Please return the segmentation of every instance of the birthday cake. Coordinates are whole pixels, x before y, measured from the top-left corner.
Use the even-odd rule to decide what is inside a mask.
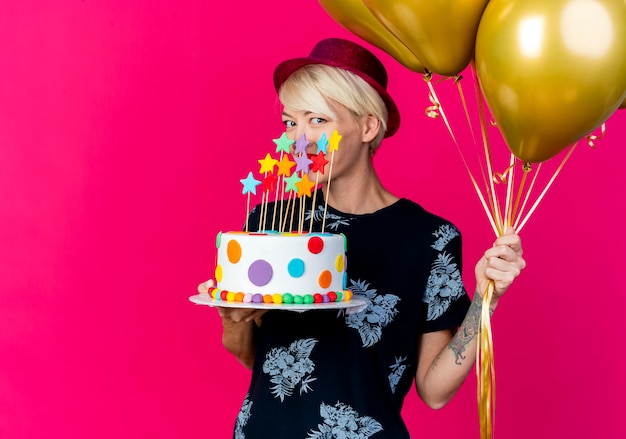
[[[259,232],[220,232],[216,237],[217,259],[215,270],[216,288],[210,288],[208,292],[214,300],[245,303],[310,304],[347,301],[351,300],[351,292],[345,289],[346,267],[346,237],[342,234],[320,233],[281,233],[273,231]]]
[[[258,161],[260,167],[257,175],[250,170],[247,177],[239,181],[243,184],[242,194],[247,196],[246,226],[243,232],[219,232],[216,240],[217,254],[213,280],[199,286],[200,297],[193,296],[196,303],[206,303],[207,293],[210,305],[222,306],[265,307],[269,305],[298,305],[324,305],[319,307],[357,308],[362,305],[360,298],[353,299],[351,291],[346,289],[346,238],[344,234],[325,233],[326,207],[322,217],[321,232],[313,232],[313,214],[306,222],[303,199],[311,196],[315,206],[319,176],[328,171],[326,194],[330,189],[330,179],[334,155],[342,137],[335,129],[329,137],[324,133],[312,143],[304,134],[296,140],[290,139],[285,132],[274,141],[278,157],[268,153]],[[249,225],[251,196],[257,196],[257,186],[261,186],[261,201],[257,204],[258,222],[254,227],[263,232],[250,232]],[[267,211],[270,203],[281,208]],[[314,145],[318,153],[307,152]]]

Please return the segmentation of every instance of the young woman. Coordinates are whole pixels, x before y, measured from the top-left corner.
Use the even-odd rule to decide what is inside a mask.
[[[331,38],[318,43],[308,57],[283,62],[275,69],[274,82],[284,109],[282,116],[288,137],[295,140],[305,134],[311,152],[315,153],[315,142],[336,130],[343,137],[333,160],[331,187],[327,188],[328,171],[309,178],[322,184],[316,203],[327,203],[326,231],[346,234],[348,245],[348,286],[354,294],[368,297],[372,304],[359,313],[317,310],[304,313],[218,308],[223,324],[223,345],[252,371],[252,380],[235,425],[234,438],[409,438],[401,413],[402,402],[414,383],[420,398],[432,408],[441,408],[456,394],[475,362],[481,296],[491,279],[496,283],[491,310],[525,266],[520,239],[512,229],[496,240],[475,266],[476,288],[471,301],[461,279],[461,236],[455,225],[384,189],[371,160],[382,139],[396,133],[400,120],[396,106],[386,90],[387,73],[375,55],[353,42]],[[308,215],[314,215],[314,231],[322,229],[316,214],[320,206],[308,206]],[[251,213],[250,228],[259,227],[259,214]]]

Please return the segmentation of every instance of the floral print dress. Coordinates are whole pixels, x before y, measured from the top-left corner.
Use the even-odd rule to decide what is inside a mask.
[[[401,417],[403,400],[412,387],[417,365],[418,342],[420,334],[459,326],[467,311],[470,301],[461,280],[461,235],[455,226],[405,198],[372,214],[348,215],[327,207],[324,232],[345,233],[347,240],[347,256],[348,288],[356,295],[370,300],[367,309],[354,313],[338,310],[313,310],[302,313],[275,310],[267,312],[255,334],[256,353],[251,382],[235,424],[234,439],[333,439],[408,438],[409,434]],[[324,205],[306,209],[306,225],[313,216],[315,232],[321,230]],[[250,215],[250,229],[255,230],[260,218],[256,209]],[[323,199],[320,191],[316,199]]]

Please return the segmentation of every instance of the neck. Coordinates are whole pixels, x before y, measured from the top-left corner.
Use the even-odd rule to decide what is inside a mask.
[[[367,166],[347,176],[331,180],[330,190],[327,186],[323,187],[324,196],[328,198],[328,204],[334,208],[342,212],[352,214],[365,214],[375,212],[394,203],[398,198],[385,189],[376,174],[371,161],[369,161]]]

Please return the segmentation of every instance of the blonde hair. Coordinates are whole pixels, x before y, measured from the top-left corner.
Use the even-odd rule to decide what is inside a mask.
[[[384,102],[378,92],[360,77],[344,69],[318,64],[311,64],[298,69],[284,82],[279,91],[279,98],[284,106],[302,111],[310,111],[327,115],[332,118],[336,118],[336,114],[332,107],[335,102],[347,108],[357,119],[371,114],[380,121],[380,128],[378,134],[369,144],[370,155],[373,155],[380,145],[387,127],[388,112]]]

